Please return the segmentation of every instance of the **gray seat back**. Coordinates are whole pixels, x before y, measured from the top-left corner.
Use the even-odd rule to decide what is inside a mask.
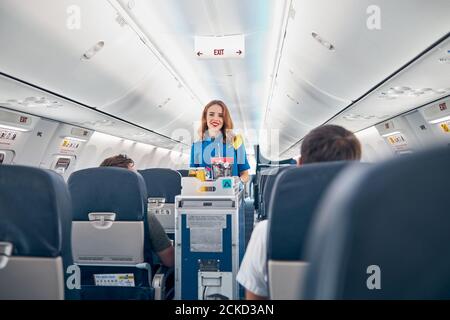
[[[155,215],[167,233],[174,234],[175,230],[175,196],[180,195],[181,193],[181,174],[178,172],[170,169],[160,168],[151,168],[153,169],[140,170],[139,172],[145,180],[148,200],[148,212]]]
[[[450,241],[450,216],[448,206],[448,189],[450,178],[450,148],[443,148],[405,156],[377,164],[373,167],[344,172],[329,189],[315,221],[307,246],[307,256],[311,263],[306,281],[305,296],[312,299],[450,299],[450,258],[448,254]]]
[[[303,248],[313,216],[323,195],[333,179],[346,167],[351,164],[358,165],[352,162],[325,162],[321,163],[304,165],[297,168],[289,168],[281,172],[275,180],[269,211],[268,240],[268,268],[270,295],[272,299],[296,299],[301,298],[299,290],[293,283],[303,282],[308,265],[303,252]]]
[[[1,165],[0,171],[0,299],[48,299],[55,300],[76,298],[76,290],[72,292],[65,285],[66,270],[72,263],[70,243],[71,207],[70,197],[63,178],[53,171],[21,166],[9,166]]]

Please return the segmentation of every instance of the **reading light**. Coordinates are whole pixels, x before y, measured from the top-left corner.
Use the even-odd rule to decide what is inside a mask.
[[[429,122],[429,123],[434,124],[440,123],[445,121],[449,121],[450,120],[450,116],[446,116],[441,118],[440,118],[430,121]]]
[[[400,134],[400,132],[398,131],[394,131],[396,132],[392,132],[387,134],[382,135],[382,137],[388,137],[393,135]]]
[[[321,36],[314,32],[311,33],[312,37],[322,45],[328,49],[328,50],[332,51],[336,50],[335,49],[334,45],[333,45],[329,42],[322,38]]]
[[[66,136],[68,137],[64,137],[64,139],[75,141],[82,142],[87,142],[87,140],[78,138],[73,138],[75,137]]]
[[[31,130],[27,129],[26,129],[12,126],[0,124],[0,128],[5,129],[17,131],[23,132],[27,132]]]
[[[102,50],[105,44],[104,41],[100,41],[96,44],[90,49],[85,53],[82,55],[81,60],[89,60],[93,58],[100,50]]]
[[[269,39],[268,43],[276,50],[269,50],[266,60],[266,65],[268,66],[267,73],[270,75],[266,84],[264,91],[264,96],[266,97],[265,106],[263,117],[263,121],[261,121],[260,131],[265,130],[264,126],[267,121],[275,90],[277,79],[279,69],[283,52],[283,48],[289,23],[289,16],[290,8],[285,1],[274,1],[274,8],[272,8],[272,14],[274,18],[273,27],[269,33]]]

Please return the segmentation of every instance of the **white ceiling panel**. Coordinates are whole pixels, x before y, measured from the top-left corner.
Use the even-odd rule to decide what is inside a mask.
[[[118,115],[122,118],[137,124],[164,134],[172,134],[164,129],[178,119],[180,124],[191,118],[193,113],[200,118],[201,109],[193,97],[189,96],[177,81],[171,75],[167,73],[162,65],[159,62],[154,69],[132,90],[122,97],[110,104],[106,105],[99,109],[108,113]]]
[[[3,107],[54,120],[108,134],[126,139],[137,141],[169,149],[174,148],[178,143],[166,137],[164,137],[120,120],[72,102],[2,76],[0,76],[0,107]]]
[[[419,59],[412,65],[405,69],[390,80],[385,83],[366,97],[331,121],[331,123],[342,125],[354,131],[358,131],[373,125],[387,119],[424,105],[430,102],[444,97],[450,95],[450,63],[445,63],[441,62],[441,58],[446,57],[450,58],[450,38]]]
[[[37,1],[15,0],[5,0],[0,2],[0,38],[2,42],[2,52],[0,56],[0,71],[7,74],[94,107],[100,107],[118,98],[128,91],[150,71],[157,60],[146,48],[134,32],[126,25],[122,26],[116,21],[117,13],[107,1],[73,0],[41,0]],[[73,6],[79,7],[80,29],[69,29],[68,24],[72,15],[66,11]],[[82,56],[100,41],[104,41],[104,48],[89,60],[82,60]]]
[[[312,87],[321,99],[309,99],[309,108],[324,108],[315,115],[306,109],[290,109],[291,116],[296,118],[313,115],[316,126],[327,122],[342,125],[356,132],[388,118],[417,107],[447,94],[446,90],[450,85],[450,64],[439,62],[442,57],[449,57],[448,41],[413,63],[385,83],[377,90],[355,103],[339,116],[335,116],[399,70],[448,34],[450,30],[450,21],[447,16],[450,9],[450,1],[422,1],[418,0],[380,1],[360,1],[344,0],[339,2],[339,7],[331,0],[312,1],[302,0],[293,0],[278,76],[283,81],[293,81],[286,75],[291,74],[296,81],[295,86],[300,87],[294,99],[301,102],[305,94],[302,89],[306,86]],[[379,9],[380,29],[368,29],[367,22],[374,14],[374,6]],[[273,99],[270,109],[276,113],[287,105],[294,105],[287,99],[283,102]],[[398,87],[409,87],[410,91],[392,99],[385,94]],[[329,50],[312,36],[313,32],[334,46],[334,50]],[[287,150],[283,150],[284,156],[297,149],[298,144],[294,144]],[[278,92],[288,86],[276,86],[274,97],[281,96]],[[323,101],[326,96],[335,110],[325,108],[328,104]],[[297,142],[304,136],[297,136]],[[420,90],[425,89],[424,95]]]
[[[316,87],[331,95],[347,100],[355,100],[395,71],[413,59],[421,52],[450,31],[450,1],[446,0],[425,1],[421,0],[380,0],[376,1],[366,0],[340,0],[338,5],[335,0],[294,0],[292,18],[288,25],[283,58],[293,71]],[[374,5],[379,9],[380,29],[369,29],[367,25],[376,12],[371,9]],[[324,47],[311,36],[314,31],[325,40],[334,45],[335,50],[331,51]]]

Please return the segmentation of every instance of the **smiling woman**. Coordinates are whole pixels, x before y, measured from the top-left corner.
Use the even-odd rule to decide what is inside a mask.
[[[247,158],[245,148],[241,137],[233,134],[233,122],[228,109],[224,102],[217,100],[213,100],[206,105],[203,111],[199,132],[200,141],[196,142],[192,145],[190,167],[205,167],[209,178],[214,178],[213,168],[215,164],[221,164],[226,167],[231,167],[231,172],[232,176],[239,176],[243,183],[247,182],[249,178],[248,171],[250,168]]]

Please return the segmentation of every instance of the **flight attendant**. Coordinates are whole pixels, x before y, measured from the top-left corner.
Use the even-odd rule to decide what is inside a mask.
[[[229,111],[225,103],[219,100],[214,100],[207,104],[204,109],[202,114],[201,125],[198,132],[200,140],[196,142],[192,145],[190,167],[204,167],[214,177],[213,164],[219,163],[225,164],[225,167],[230,167],[232,176],[238,176],[244,184],[249,180],[249,175],[248,171],[250,167],[248,162],[242,136],[236,135],[232,132],[233,124]]]

